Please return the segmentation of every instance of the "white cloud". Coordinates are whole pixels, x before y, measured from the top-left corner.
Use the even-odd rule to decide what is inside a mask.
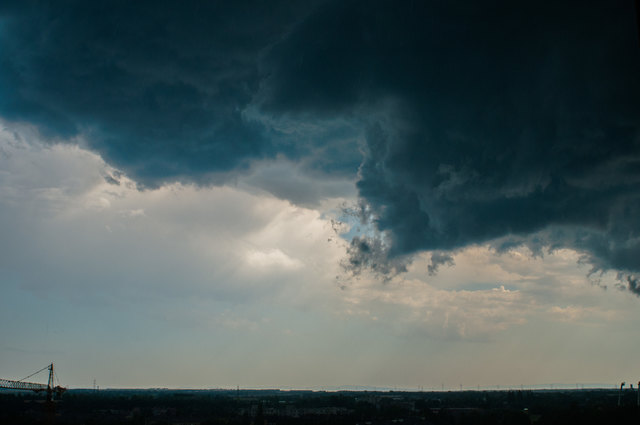
[[[278,249],[273,249],[265,252],[252,250],[247,253],[247,261],[250,266],[259,268],[280,267],[286,269],[298,269],[303,267],[303,263],[297,259],[292,258],[280,250]]]

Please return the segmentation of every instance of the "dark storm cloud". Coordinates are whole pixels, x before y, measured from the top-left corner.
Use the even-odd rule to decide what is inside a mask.
[[[84,135],[91,148],[144,184],[152,185],[176,179],[207,182],[217,174],[245,167],[248,160],[283,155],[326,173],[344,173],[358,158],[336,141],[361,129],[363,144],[357,189],[378,235],[353,238],[346,264],[356,271],[366,267],[382,274],[401,272],[414,253],[427,250],[440,252],[433,267],[448,263],[446,252],[472,244],[499,240],[502,249],[525,242],[534,249],[568,247],[581,251],[597,269],[640,270],[640,195],[640,49],[633,1],[488,2],[458,1],[333,1],[311,7],[306,3],[241,2],[209,3],[22,3],[4,8],[0,28],[0,116],[33,122],[54,136]],[[331,130],[317,130],[328,123],[335,123]]]
[[[454,260],[453,256],[447,253],[439,252],[432,252],[430,263],[428,266],[428,273],[431,275],[435,275],[438,271],[441,265],[454,266]]]
[[[292,147],[276,146],[265,126],[242,115],[259,84],[258,62],[262,51],[281,37],[306,12],[294,4],[273,2],[124,2],[27,2],[4,5],[0,11],[0,114],[4,119],[34,122],[46,136],[67,138],[82,133],[91,148],[101,153],[106,160],[123,169],[140,182],[153,186],[165,181],[179,179],[206,181],[214,172],[224,172],[246,165],[246,159],[272,157],[279,151],[290,152]]]
[[[626,276],[627,288],[627,289],[633,293],[638,296],[640,296],[640,281],[637,277],[633,276]]]
[[[384,280],[388,280],[399,273],[403,273],[407,271],[408,262],[406,258],[393,258],[389,257],[388,250],[383,241],[380,237],[356,236],[352,238],[347,250],[348,257],[343,260],[341,266],[355,276],[359,275],[363,270],[368,270]]]
[[[583,251],[598,269],[640,270],[639,180],[640,176],[640,53],[632,1],[622,2],[470,2],[446,2],[375,3],[345,2],[329,6],[310,18],[272,52],[273,75],[264,105],[278,111],[306,115],[359,112],[366,128],[365,158],[360,168],[359,193],[369,206],[377,229],[387,235],[388,244],[380,248],[392,259],[424,250],[450,250],[511,235],[521,242],[532,240],[527,237],[549,227],[571,229],[561,239],[558,235],[546,242]],[[379,259],[380,251],[358,240],[349,251],[359,266],[369,253]]]

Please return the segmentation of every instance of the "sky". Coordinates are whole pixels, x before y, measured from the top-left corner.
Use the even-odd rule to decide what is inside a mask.
[[[61,384],[73,388],[112,387],[339,389],[343,388],[460,389],[563,385],[611,386],[640,379],[640,172],[640,45],[637,2],[563,1],[552,2],[470,1],[166,1],[34,1],[0,3],[0,378],[19,379],[54,361]]]

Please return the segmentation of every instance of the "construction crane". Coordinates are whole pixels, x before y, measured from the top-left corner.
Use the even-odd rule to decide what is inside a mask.
[[[66,390],[66,388],[59,386],[55,386],[54,381],[54,366],[52,362],[51,364],[18,381],[4,379],[0,379],[0,388],[31,391],[38,393],[44,391],[47,393],[47,402],[52,403],[54,394],[59,398]],[[25,380],[47,369],[49,370],[48,384],[42,384],[29,382],[25,382]]]

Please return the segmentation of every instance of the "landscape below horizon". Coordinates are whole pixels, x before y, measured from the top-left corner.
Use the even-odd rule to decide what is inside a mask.
[[[407,425],[468,424],[576,424],[627,423],[640,420],[640,394],[637,389],[622,391],[611,389],[470,391],[421,391],[417,392],[345,391],[332,392],[316,391],[233,390],[71,390],[51,406],[31,395],[0,392],[0,422],[14,425],[38,423],[83,424],[194,424],[203,425],[226,424],[259,425],[274,424],[352,424],[387,425],[402,423]]]

